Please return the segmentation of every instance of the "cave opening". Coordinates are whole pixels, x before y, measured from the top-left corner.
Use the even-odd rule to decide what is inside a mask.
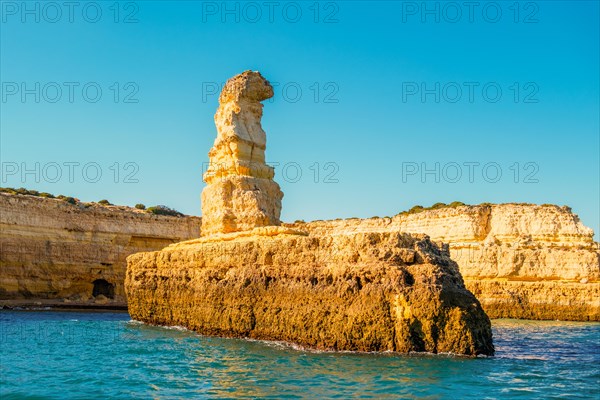
[[[98,295],[103,295],[108,298],[114,299],[114,285],[103,279],[98,279],[93,282],[93,291],[92,293],[93,297],[100,296]]]

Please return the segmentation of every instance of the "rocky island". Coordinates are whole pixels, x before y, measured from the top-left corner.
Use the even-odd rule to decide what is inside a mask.
[[[218,134],[209,156],[214,167],[204,177],[207,185],[202,194],[202,238],[171,245],[160,251],[129,255],[125,285],[130,315],[135,319],[152,324],[185,326],[202,334],[287,341],[311,348],[338,350],[451,353],[464,355],[493,354],[491,325],[478,300],[465,287],[457,265],[451,258],[447,245],[433,243],[427,236],[395,232],[334,232],[319,234],[281,225],[279,220],[282,194],[273,178],[273,171],[264,164],[265,135],[260,125],[262,101],[272,96],[272,87],[258,72],[246,71],[228,81],[223,90],[215,118]]]

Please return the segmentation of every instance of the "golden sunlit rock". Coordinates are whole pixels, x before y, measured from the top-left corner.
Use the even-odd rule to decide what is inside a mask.
[[[228,81],[223,90],[215,120],[219,134],[210,153],[211,166],[204,177],[207,185],[202,194],[202,237],[169,246],[161,251],[135,254],[129,257],[125,284],[130,315],[134,319],[153,324],[183,326],[203,334],[288,341],[312,348],[340,350],[451,353],[466,355],[493,354],[491,324],[477,299],[466,289],[456,263],[451,260],[447,246],[434,244],[424,235],[412,235],[395,232],[373,233],[340,232],[310,235],[302,229],[279,226],[282,193],[273,179],[273,170],[264,163],[265,134],[260,125],[262,110],[261,101],[273,95],[271,85],[257,72],[246,71]]]
[[[265,163],[266,136],[261,124],[263,106],[261,102],[273,96],[273,90],[268,81],[261,76],[259,72],[247,71],[228,80],[219,98],[219,107],[214,117],[218,133],[213,146],[209,152],[210,165],[203,178],[207,184],[202,193],[202,235],[243,231],[265,226],[276,226],[280,224],[281,202],[283,195],[277,183],[273,181],[274,169]]]
[[[316,236],[340,233],[371,232],[395,232],[426,233],[432,240],[448,243],[452,259],[458,263],[467,288],[473,292],[491,318],[513,318],[563,320],[600,320],[600,254],[598,243],[593,241],[593,230],[585,226],[569,208],[552,205],[514,204],[504,204],[447,206],[437,209],[401,213],[391,218],[351,219],[289,224],[284,226],[309,232]]]

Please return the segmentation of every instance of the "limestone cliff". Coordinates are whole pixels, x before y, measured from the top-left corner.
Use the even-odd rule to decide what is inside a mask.
[[[123,285],[126,266],[125,258],[132,253],[159,249],[175,242],[199,236],[200,217],[172,217],[155,215],[127,207],[109,206],[87,203],[72,204],[56,199],[0,193],[0,299],[53,299],[72,303],[89,304],[95,302],[126,305]]]
[[[185,326],[203,334],[288,341],[312,348],[337,350],[453,353],[466,355],[493,354],[490,322],[476,298],[466,290],[456,264],[450,259],[447,249],[439,248],[424,236],[388,232],[384,233],[357,233],[311,236],[293,234],[233,236],[210,240],[196,240],[172,245],[159,252],[140,253],[129,256],[125,286],[132,318],[153,324]]]
[[[214,144],[209,153],[210,165],[203,177],[207,185],[202,192],[202,235],[242,231],[264,226],[280,225],[281,200],[283,196],[278,184],[273,181],[274,169],[265,164],[266,135],[261,126],[262,108],[261,102],[273,96],[273,89],[267,80],[257,72],[247,71],[230,79],[226,84],[219,98],[219,107],[215,115],[217,134]]]
[[[477,297],[490,317],[578,320],[600,320],[600,254],[597,243],[593,242],[593,231],[583,225],[579,219],[569,208],[549,205],[515,204],[448,207],[414,213],[402,213],[390,218],[354,219],[315,222],[284,225],[294,228],[305,230],[316,236],[340,232],[378,232],[397,231],[428,234],[432,240],[449,243],[451,256],[458,264],[466,285]]]

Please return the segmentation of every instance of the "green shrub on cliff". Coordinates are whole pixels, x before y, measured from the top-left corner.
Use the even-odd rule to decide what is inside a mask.
[[[144,204],[140,203],[136,204],[135,207],[136,209],[145,210],[146,208],[146,206]]]
[[[156,205],[158,206],[148,207],[147,212],[157,215],[175,216],[178,217],[184,216],[185,215],[173,209],[163,205]]]
[[[17,194],[15,190],[16,189],[10,188],[0,188],[0,192],[3,193],[13,194]]]
[[[12,188],[0,188],[0,192],[12,194],[25,195],[36,196],[40,196],[43,194],[48,194],[46,193],[40,193],[39,191],[33,190],[29,190],[25,188],[20,188],[16,189]]]
[[[12,188],[0,188],[0,192],[5,193],[16,195],[25,195],[38,197],[49,198],[56,198],[55,196],[49,193],[45,192],[40,192],[36,190],[30,190],[23,188],[16,189]],[[66,196],[62,196],[63,198]]]
[[[72,204],[76,204],[77,203],[77,199],[74,198],[69,196],[70,197],[64,197],[63,195],[63,200],[68,203]]]
[[[112,205],[108,200],[104,199],[103,199],[98,202],[98,203],[102,205]]]
[[[406,213],[411,214],[421,212],[425,210],[425,208],[420,205],[416,205],[411,208],[411,209],[406,212],[403,213]]]
[[[27,195],[38,196],[39,194],[39,192],[35,190],[29,190],[24,188],[20,188],[16,190],[17,193],[23,195]]]

